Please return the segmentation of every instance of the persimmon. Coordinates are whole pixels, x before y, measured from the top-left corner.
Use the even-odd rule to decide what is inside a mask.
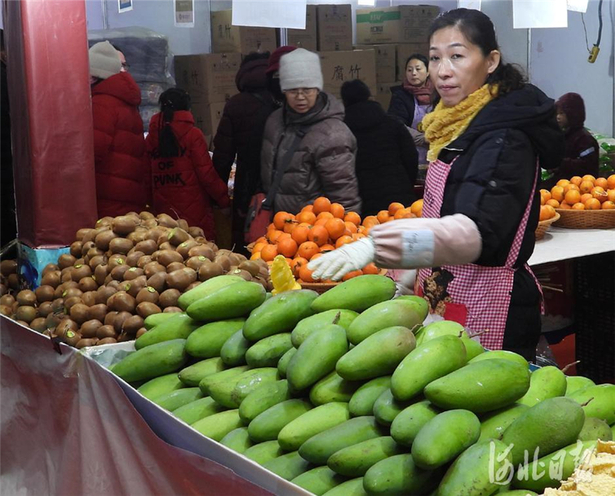
[[[316,225],[310,231],[308,235],[308,240],[316,243],[319,247],[327,243],[329,236],[329,234],[327,230],[324,226]]]
[[[305,259],[310,260],[314,257],[313,256],[319,252],[319,246],[315,243],[311,241],[307,241],[299,245],[296,255]]]
[[[322,253],[330,251],[335,250],[335,246],[331,244],[326,244],[320,247],[321,254]]]
[[[361,224],[361,218],[359,214],[353,211],[349,211],[344,217],[344,221],[348,222],[352,222],[354,224],[358,226]]]
[[[352,240],[355,241],[366,237],[366,234],[360,233],[355,233],[351,235]]]
[[[388,208],[388,212],[390,216],[394,216],[397,211],[401,209],[404,209],[405,207],[402,203],[398,202],[393,202],[389,204]]]
[[[352,271],[343,276],[342,281],[346,281],[355,277],[357,277],[364,274],[363,273],[362,270],[355,270],[357,271]]]
[[[272,230],[269,235],[268,233],[268,238],[270,243],[275,243],[282,234],[284,234],[284,232],[279,230]]]
[[[337,239],[337,240],[335,244],[336,248],[339,248],[345,244],[350,243],[354,241],[351,236],[348,236],[344,235]]]
[[[346,226],[344,222],[341,218],[334,218],[328,220],[324,226],[328,232],[329,236],[332,240],[335,240],[342,236],[346,230]]]
[[[277,243],[285,239],[291,239],[291,234],[289,233],[283,232],[277,237],[276,242]]]
[[[301,211],[296,217],[297,222],[302,223],[314,224],[316,220],[316,216],[313,212],[309,211]]]
[[[294,241],[299,245],[308,240],[308,236],[310,229],[306,226],[300,225],[296,226],[294,230],[292,231],[291,236]]]
[[[284,255],[285,257],[292,258],[296,254],[298,247],[297,242],[291,238],[287,238],[289,239],[285,239],[278,241],[277,245],[278,253]]]
[[[251,256],[250,255],[250,260],[256,260],[261,259],[261,252],[259,251],[257,252],[253,252]]]
[[[389,219],[390,218],[388,210],[382,210],[380,211],[379,211],[376,217],[380,224],[385,223],[386,223]]]
[[[281,211],[275,214],[273,219],[273,223],[277,230],[283,230],[286,223],[290,222],[294,219],[294,215],[287,213],[289,212]]]
[[[359,230],[358,229],[357,225],[351,222],[347,221],[345,222],[344,222],[346,230],[347,233],[352,234],[357,232]]]
[[[330,213],[336,218],[343,219],[345,214],[345,211],[344,206],[338,203],[332,203],[330,209]]]
[[[330,212],[331,206],[331,202],[328,198],[324,197],[318,197],[313,203],[313,212],[317,215],[323,212]]]
[[[309,205],[304,206],[301,211],[302,212],[313,212],[313,208],[314,208],[313,204],[309,204]]]
[[[325,217],[323,218],[317,219],[315,223],[314,222],[314,226],[323,226],[323,228],[326,224],[330,219],[330,218]]]
[[[302,265],[299,269],[299,276],[301,280],[301,281],[309,283],[315,282],[315,281],[312,277],[313,270],[312,272],[307,266],[307,264],[304,265]]]
[[[330,219],[334,218],[333,214],[330,212],[322,212],[318,214],[316,218],[317,220],[324,219],[322,218]]]
[[[363,220],[363,221],[362,225],[367,228],[380,224],[380,223],[376,216],[366,216]]]
[[[299,272],[300,268],[308,263],[308,260],[302,257],[296,257],[291,261],[290,265],[291,269],[295,278],[299,278],[300,277]]]
[[[268,262],[273,260],[278,254],[278,249],[276,245],[268,245],[264,247],[263,248],[261,252],[261,258],[266,261]]]
[[[412,203],[411,207],[410,208],[412,213],[418,217],[421,217],[422,215],[423,203],[423,199],[419,199]]]
[[[379,274],[379,270],[377,266],[372,262],[364,267],[362,270],[363,274]]]

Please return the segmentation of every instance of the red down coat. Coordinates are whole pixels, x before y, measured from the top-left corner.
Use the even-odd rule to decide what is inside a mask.
[[[170,124],[178,140],[181,156],[168,158],[159,157],[158,147],[160,126],[162,117],[161,112],[151,118],[149,133],[146,140],[147,150],[150,159],[153,190],[153,207],[156,214],[162,213],[185,219],[189,225],[202,228],[207,239],[215,239],[214,219],[211,204],[211,198],[222,208],[229,207],[228,188],[214,169],[202,131],[194,126],[194,117],[190,111],[176,111]]]
[[[93,114],[97,200],[99,217],[123,215],[131,211],[139,212],[146,209],[150,199],[149,172],[145,150],[145,142],[143,134],[143,123],[138,110],[141,99],[141,91],[129,73],[119,73],[100,82],[92,88],[92,100]]]

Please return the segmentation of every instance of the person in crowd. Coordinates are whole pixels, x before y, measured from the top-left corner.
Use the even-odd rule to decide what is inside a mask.
[[[537,180],[540,168],[553,169],[561,162],[564,146],[563,135],[557,126],[554,102],[537,88],[526,82],[520,72],[502,59],[491,20],[478,10],[456,9],[436,18],[430,28],[430,76],[440,97],[437,107],[422,120],[426,137],[430,144],[422,218],[404,219],[372,227],[369,236],[324,255],[308,264],[315,278],[339,280],[346,273],[374,261],[381,267],[413,269],[401,276],[400,285],[405,287],[416,275],[416,291],[427,299],[432,311],[461,323],[471,332],[483,332],[480,341],[487,348],[512,350],[532,360],[540,335],[541,290],[527,263],[534,247],[540,202],[537,192]]]
[[[222,181],[212,164],[203,132],[194,125],[194,117],[190,111],[191,101],[189,94],[178,88],[172,88],[163,92],[159,99],[161,112],[153,116],[150,122],[149,133],[146,139],[147,151],[150,160],[153,189],[153,209],[156,214],[164,213],[185,219],[189,225],[202,228],[207,239],[215,239],[215,233],[212,200],[221,208],[230,213],[227,183]]]
[[[431,100],[433,92],[433,85],[429,77],[428,64],[427,58],[421,54],[412,54],[406,61],[404,78],[402,84],[391,88],[392,95],[389,107],[388,113],[398,118],[409,128],[419,153],[419,164],[425,164],[428,147],[423,131],[419,131],[419,125],[427,113],[432,109]]]
[[[99,217],[123,215],[131,211],[140,212],[148,207],[150,200],[149,181],[143,180],[150,175],[145,152],[145,142],[143,134],[143,124],[138,108],[141,101],[141,91],[129,72],[121,72],[121,62],[118,53],[107,40],[93,45],[89,51],[90,77],[92,96],[94,135],[94,148],[98,213]]]
[[[264,191],[267,195],[275,179],[279,168],[284,168],[273,204],[273,211],[284,211],[295,214],[318,197],[325,196],[333,202],[341,203],[346,209],[359,212],[361,206],[355,169],[356,140],[344,122],[344,109],[342,103],[332,95],[323,91],[323,79],[319,56],[312,52],[299,48],[281,57],[279,70],[280,86],[285,98],[285,104],[270,116],[265,127],[261,157],[261,179]]]
[[[399,202],[407,206],[411,205],[415,198],[413,185],[416,179],[418,167],[418,154],[411,135],[402,123],[387,114],[379,103],[370,99],[371,94],[367,85],[360,80],[352,80],[344,83],[341,88],[341,97],[345,107],[345,122],[357,139],[356,172],[362,204],[362,216],[375,215],[381,210],[386,210],[391,202]]]
[[[260,156],[264,126],[268,117],[276,108],[275,103],[267,88],[266,70],[268,66],[269,52],[248,54],[244,59],[236,76],[236,85],[240,93],[232,97],[226,104],[214,140],[213,164],[221,179],[227,184],[233,163],[236,159],[236,166],[232,210],[232,240],[236,251],[244,251],[244,227],[251,197],[257,192],[260,175]]]
[[[121,63],[121,67],[120,72],[128,72],[129,67],[130,67],[127,61],[122,49],[116,45],[112,44],[113,47],[118,53],[119,58]]]
[[[267,87],[270,93],[273,98],[277,108],[281,108],[285,101],[284,93],[282,91],[280,87],[279,71],[280,65],[280,60],[282,56],[295,50],[297,47],[290,45],[286,45],[277,48],[271,55],[269,59],[269,63],[266,71],[267,83]]]
[[[585,117],[585,107],[583,98],[578,93],[566,93],[556,101],[557,121],[560,127],[565,134],[565,149],[563,161],[550,178],[542,184],[542,187],[549,189],[555,185],[560,179],[569,179],[574,176],[592,175],[598,178],[599,170],[599,146],[596,140],[584,127]]]

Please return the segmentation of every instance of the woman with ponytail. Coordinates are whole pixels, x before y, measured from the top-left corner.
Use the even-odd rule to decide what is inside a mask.
[[[190,110],[190,96],[184,90],[173,88],[163,92],[159,99],[161,112],[152,117],[146,143],[151,165],[153,197],[153,209],[156,214],[165,213],[177,218],[184,218],[189,225],[202,228],[207,239],[215,239],[212,199],[220,208],[228,209],[230,204],[227,185],[220,179],[213,166],[204,135],[194,124],[194,118]]]
[[[425,116],[422,126],[430,146],[427,156],[430,163],[426,179],[422,218],[401,220],[373,227],[367,237],[324,255],[309,264],[315,278],[336,279],[373,261],[381,267],[412,269],[402,276],[400,290],[408,289],[416,277],[415,290],[428,301],[432,312],[463,324],[470,333],[481,332],[480,341],[485,348],[511,350],[533,360],[541,329],[541,289],[527,262],[533,251],[540,204],[536,185],[540,168],[552,169],[560,164],[564,149],[563,135],[557,126],[554,102],[536,87],[525,82],[519,70],[502,60],[492,22],[486,15],[477,10],[455,9],[437,18],[429,30],[430,53],[429,73],[440,99],[433,111]]]

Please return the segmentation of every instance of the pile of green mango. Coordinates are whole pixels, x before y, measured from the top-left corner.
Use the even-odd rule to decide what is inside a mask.
[[[615,425],[615,384],[596,385],[584,377],[568,377],[556,367],[543,367],[531,372],[526,359],[509,351],[486,351],[458,324],[444,320],[423,326],[428,310],[426,301],[416,296],[395,297],[395,282],[378,274],[355,277],[320,295],[310,290],[296,290],[272,296],[264,292],[261,285],[224,275],[208,280],[181,296],[179,303],[186,313],[153,315],[144,320],[148,331],[135,341],[136,351],[111,367],[111,371],[137,388],[139,392],[200,432],[314,494],[332,496],[385,495],[481,496],[539,494],[570,476],[585,450],[594,448],[597,439],[613,440]]]

